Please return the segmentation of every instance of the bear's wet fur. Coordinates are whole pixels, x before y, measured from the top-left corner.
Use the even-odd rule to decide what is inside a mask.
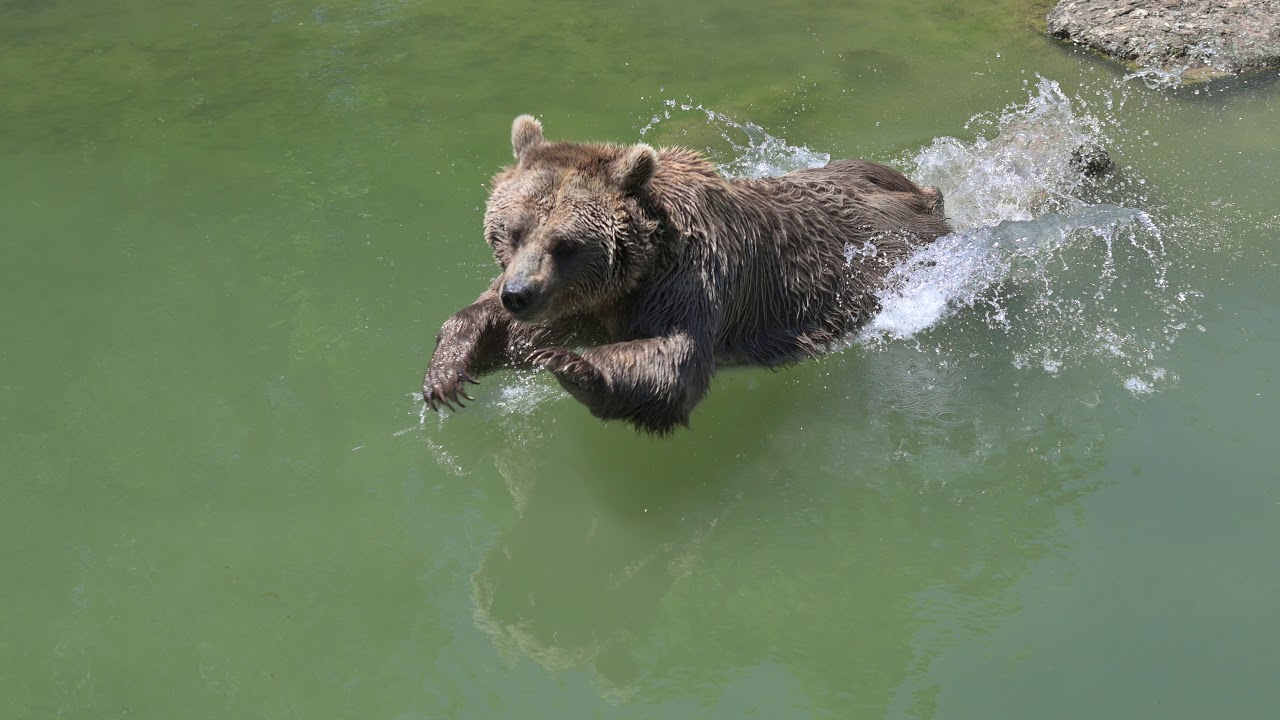
[[[563,387],[601,419],[620,419],[659,435],[687,422],[718,368],[736,365],[778,367],[821,354],[843,343],[878,310],[877,297],[889,271],[917,248],[949,232],[938,189],[919,186],[894,169],[864,160],[845,160],[765,179],[724,178],[705,158],[687,149],[545,141],[540,123],[527,115],[516,118],[511,135],[516,162],[495,176],[484,220],[485,237],[503,271],[476,302],[452,315],[442,326],[423,384],[424,400],[434,409],[462,406],[467,382],[501,367],[541,367],[553,372]]]

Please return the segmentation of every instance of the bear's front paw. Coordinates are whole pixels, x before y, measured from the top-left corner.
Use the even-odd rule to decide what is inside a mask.
[[[573,351],[555,347],[549,347],[534,351],[525,359],[528,364],[550,370],[564,386],[571,391],[575,389],[588,393],[597,393],[603,389],[605,382],[602,373],[588,361]]]
[[[460,399],[475,400],[465,392],[465,383],[480,384],[467,373],[461,363],[441,368],[434,365],[428,369],[423,382],[423,399],[433,410],[438,412],[441,406],[454,410],[464,406]]]

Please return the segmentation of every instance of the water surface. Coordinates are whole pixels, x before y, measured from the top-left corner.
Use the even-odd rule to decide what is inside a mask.
[[[98,4],[56,0],[0,3],[0,302],[0,572],[0,718],[130,718],[853,717],[880,718],[1271,717],[1280,701],[1278,386],[1277,182],[1280,178],[1280,87],[1274,74],[1191,89],[1161,86],[1043,39],[1035,21],[1047,8],[1023,0],[825,3],[465,4],[365,0]],[[893,163],[945,188],[957,231],[901,271],[872,327],[842,352],[788,370],[723,372],[685,433],[660,441],[595,421],[544,375],[508,372],[485,379],[478,402],[454,417],[424,413],[415,392],[441,321],[479,294],[495,270],[479,232],[487,178],[509,158],[509,121],[522,111],[542,117],[549,137],[693,145],[738,175],[772,174],[852,155]],[[1104,141],[1120,166],[1112,180],[1092,188],[1068,173],[1070,149],[1081,137]]]

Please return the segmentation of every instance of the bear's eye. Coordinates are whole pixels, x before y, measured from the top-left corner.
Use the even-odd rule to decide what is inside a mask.
[[[552,254],[555,259],[562,261],[572,257],[578,251],[580,244],[576,242],[568,240],[562,240],[555,244],[552,250]]]
[[[525,234],[524,228],[519,227],[511,229],[508,236],[510,242],[513,247],[519,247],[524,238]]]

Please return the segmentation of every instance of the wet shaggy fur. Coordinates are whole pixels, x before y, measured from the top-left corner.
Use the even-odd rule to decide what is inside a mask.
[[[822,354],[843,342],[877,310],[877,295],[890,269],[921,245],[949,232],[937,188],[919,186],[889,167],[861,160],[844,160],[770,179],[725,179],[708,160],[684,148],[545,142],[539,122],[523,115],[514,122],[512,140],[517,163],[495,176],[485,218],[485,235],[503,272],[474,303],[451,316],[443,325],[423,383],[424,400],[434,409],[461,407],[467,382],[501,367],[542,367],[553,373],[565,389],[599,418],[624,420],[649,433],[665,433],[688,421],[718,368],[735,365],[777,367]]]

